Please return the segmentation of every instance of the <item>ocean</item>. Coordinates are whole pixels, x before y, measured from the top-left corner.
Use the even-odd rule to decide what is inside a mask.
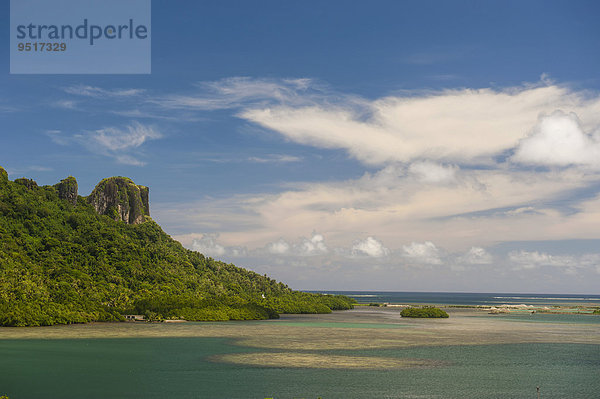
[[[503,304],[514,305],[523,304],[537,306],[556,306],[563,305],[574,306],[578,305],[593,306],[600,306],[600,295],[562,294],[527,294],[505,293],[466,293],[444,292],[401,292],[379,291],[309,291],[314,292],[345,295],[354,298],[359,303],[421,304],[434,304],[457,305],[474,306],[479,305],[498,306]]]

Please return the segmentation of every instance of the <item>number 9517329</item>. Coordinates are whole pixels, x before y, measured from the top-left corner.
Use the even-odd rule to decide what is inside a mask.
[[[44,51],[51,52],[57,52],[66,51],[67,48],[66,43],[53,43],[35,42],[29,43],[31,42],[21,42],[17,44],[18,51],[22,51],[31,52],[29,51],[40,52]]]

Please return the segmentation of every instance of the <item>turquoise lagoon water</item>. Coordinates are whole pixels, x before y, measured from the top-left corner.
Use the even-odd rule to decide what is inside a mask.
[[[353,370],[272,368],[227,364],[212,361],[210,356],[228,353],[252,352],[259,350],[234,345],[224,338],[114,338],[114,339],[0,340],[0,395],[7,395],[12,399],[53,398],[220,398],[226,399],[247,398],[336,398],[343,399],[390,398],[536,398],[536,386],[541,386],[542,398],[598,399],[600,390],[600,345],[566,344],[524,344],[426,347],[361,351],[324,351],[320,353],[435,359],[440,365],[432,368],[396,370]]]

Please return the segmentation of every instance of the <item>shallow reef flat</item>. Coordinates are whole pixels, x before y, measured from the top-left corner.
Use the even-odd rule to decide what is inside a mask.
[[[102,323],[26,328],[0,328],[0,339],[56,339],[209,337],[226,339],[235,346],[250,348],[252,352],[217,354],[208,359],[212,362],[279,368],[345,369],[391,369],[434,368],[442,365],[438,360],[381,356],[380,350],[440,346],[541,343],[600,344],[600,316],[588,315],[491,315],[476,309],[447,309],[450,315],[449,319],[414,319],[400,318],[399,309],[360,307],[353,310],[321,315],[285,315],[279,320],[232,322],[147,323],[143,322]]]
[[[560,318],[545,320],[543,315],[520,316],[488,315],[478,310],[449,308],[450,319],[411,319],[401,318],[398,310],[382,308],[358,308],[353,310],[317,315],[283,315],[279,320],[230,322],[148,323],[142,322],[73,324],[45,327],[0,327],[0,339],[41,339],[113,338],[190,337],[216,337],[229,338],[242,345],[261,348],[306,350],[355,349],[440,345],[460,345],[514,343],[571,343],[600,344],[600,315],[576,315],[578,322],[564,322]]]
[[[358,356],[294,352],[260,352],[256,353],[230,354],[213,356],[210,360],[221,362],[267,367],[305,368],[328,369],[392,369],[415,368],[429,368],[441,365],[441,362],[428,359],[413,359],[371,356]]]

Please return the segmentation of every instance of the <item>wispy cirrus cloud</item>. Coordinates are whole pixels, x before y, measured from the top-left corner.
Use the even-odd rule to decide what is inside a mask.
[[[0,113],[13,113],[19,111],[19,109],[15,107],[0,105]]]
[[[86,85],[76,85],[72,86],[64,87],[63,91],[69,94],[86,97],[101,98],[122,98],[138,96],[144,93],[146,91],[142,89],[131,88],[123,89],[107,89],[99,87]]]
[[[59,100],[52,103],[52,106],[68,110],[73,110],[77,109],[77,107],[78,103],[76,101],[68,100]]]
[[[35,165],[28,165],[30,166],[14,167],[10,167],[6,169],[6,171],[11,177],[21,175],[32,172],[49,172],[54,170],[53,168],[45,166]]]
[[[251,162],[258,163],[283,163],[298,162],[302,160],[302,158],[297,156],[288,155],[282,154],[268,154],[264,156],[258,156],[248,157],[247,160]]]
[[[253,79],[246,77],[234,77],[212,82],[201,82],[197,84],[198,91],[185,95],[175,95],[158,96],[148,101],[166,109],[187,109],[201,111],[210,111],[243,107],[250,103],[262,103],[306,101],[304,94],[309,94],[314,91],[313,81],[309,79]]]
[[[147,163],[139,158],[142,154],[140,150],[143,145],[149,141],[162,138],[163,136],[155,127],[142,124],[138,122],[133,122],[123,127],[107,127],[75,134],[65,134],[58,130],[54,130],[46,131],[46,135],[55,143],[61,145],[66,145],[77,144],[82,146],[92,153],[113,158],[119,163],[136,166],[142,166]]]

